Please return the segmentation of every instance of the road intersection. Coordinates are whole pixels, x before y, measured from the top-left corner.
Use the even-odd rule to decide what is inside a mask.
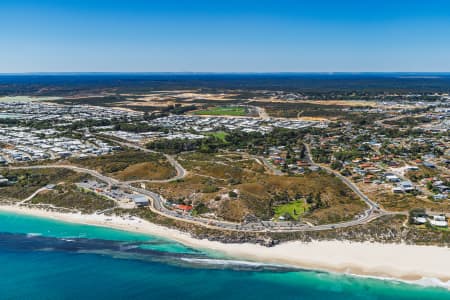
[[[191,216],[191,215],[168,208],[166,202],[162,196],[149,190],[137,187],[133,184],[141,181],[126,182],[118,180],[102,174],[94,170],[70,165],[63,165],[52,164],[48,165],[28,166],[10,166],[9,169],[42,169],[55,168],[68,169],[80,173],[88,174],[109,185],[132,191],[146,196],[151,199],[149,209],[156,213],[169,218],[213,229],[225,230],[243,232],[285,232],[308,231],[318,231],[336,229],[365,224],[381,216],[385,215],[394,214],[380,209],[378,205],[367,197],[356,185],[340,174],[333,170],[321,165],[317,165],[328,172],[333,174],[341,180],[351,189],[368,205],[368,208],[363,214],[359,215],[356,219],[344,222],[329,224],[317,225],[295,222],[285,222],[263,221],[248,223],[235,223],[224,221]],[[170,179],[164,180],[147,180],[144,182],[169,182],[183,178],[187,175],[187,171],[170,155],[165,156],[177,171],[177,175]],[[149,152],[154,152],[134,144],[123,142],[117,142],[121,145],[138,149]],[[309,148],[307,145],[307,158],[312,165],[316,165],[310,158]]]

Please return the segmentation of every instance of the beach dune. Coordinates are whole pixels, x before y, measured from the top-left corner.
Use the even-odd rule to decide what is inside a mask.
[[[228,244],[212,241],[195,239],[186,233],[156,225],[138,218],[132,218],[112,217],[94,214],[90,215],[58,213],[31,208],[12,206],[0,206],[0,210],[55,219],[68,222],[101,226],[159,236],[174,240],[197,249],[213,250],[232,258],[294,266],[301,268],[367,276],[399,279],[411,282],[418,282],[426,280],[439,280],[442,286],[450,287],[450,249],[445,247],[409,245],[401,244],[362,243],[343,241],[315,241],[307,243],[298,241],[288,242],[270,248],[253,244]]]

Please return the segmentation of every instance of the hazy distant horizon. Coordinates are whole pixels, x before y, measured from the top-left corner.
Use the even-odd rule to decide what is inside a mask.
[[[160,89],[200,89],[204,88],[215,89],[238,89],[308,91],[322,92],[327,91],[370,91],[375,93],[396,92],[408,93],[413,91],[419,93],[425,92],[430,93],[439,92],[450,93],[450,73],[432,73],[414,72],[378,73],[374,72],[362,73],[349,72],[327,73],[310,72],[306,73],[226,73],[222,72],[211,73],[149,72],[141,73],[131,72],[123,73],[119,72],[107,73],[92,72],[90,73],[40,73],[0,74],[0,85],[3,89],[0,94],[9,95],[41,95],[43,90],[45,95],[59,95],[61,91],[80,88],[89,90],[99,88],[114,87],[125,93],[125,92]]]
[[[112,72],[92,71],[70,72],[71,71],[63,72],[26,72],[4,73],[0,72],[0,76],[29,75],[102,75],[317,75],[328,76],[351,75],[401,75],[413,76],[418,75],[431,76],[435,75],[439,76],[446,75],[444,76],[450,75],[450,71],[444,72],[405,72],[401,71],[385,72],[370,71],[356,72],[345,71],[329,72],[313,72],[315,71],[307,72],[285,72],[281,71],[277,72],[253,72],[249,71],[237,72],[188,72],[154,71],[143,72],[124,71]]]

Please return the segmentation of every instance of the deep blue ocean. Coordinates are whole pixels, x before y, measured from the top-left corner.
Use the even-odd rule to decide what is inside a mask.
[[[444,289],[418,286],[393,281],[363,278],[319,272],[294,269],[289,267],[267,265],[229,260],[213,253],[205,253],[168,240],[144,235],[91,226],[73,224],[21,215],[0,212],[0,299],[215,299],[404,299],[450,299],[450,291]]]

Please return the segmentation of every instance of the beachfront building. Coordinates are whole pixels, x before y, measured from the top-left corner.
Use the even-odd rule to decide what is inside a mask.
[[[141,194],[135,194],[130,196],[131,200],[134,202],[137,207],[144,207],[149,205],[149,201],[147,197]]]
[[[434,226],[441,227],[446,227],[448,226],[448,222],[446,221],[446,217],[443,215],[433,215],[429,220],[430,224]]]

